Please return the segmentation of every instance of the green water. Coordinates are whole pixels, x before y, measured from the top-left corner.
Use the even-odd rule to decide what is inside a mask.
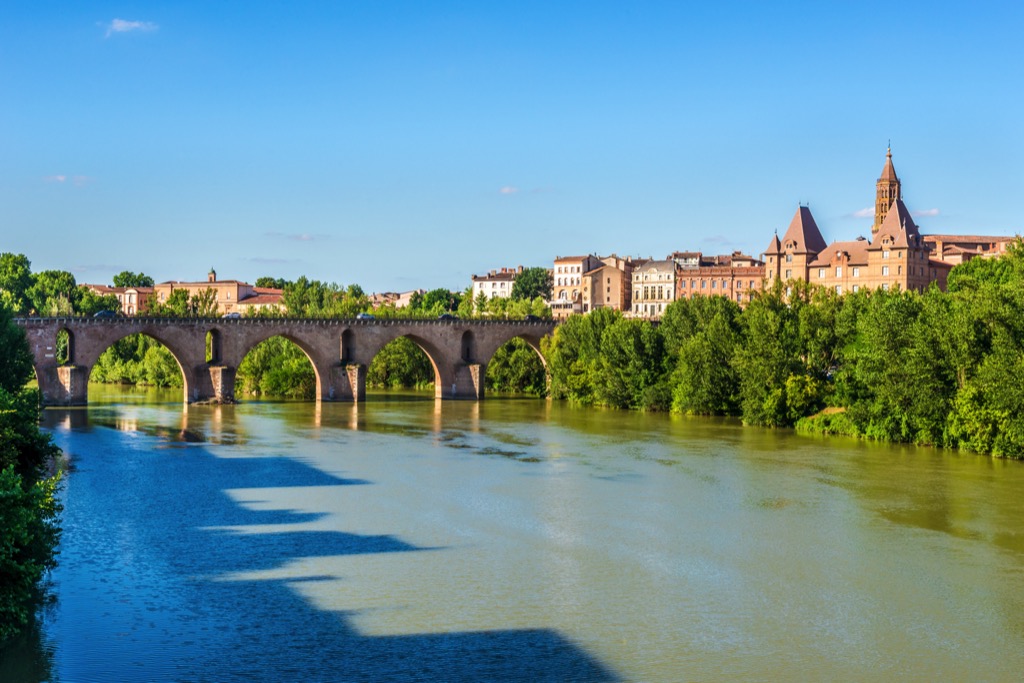
[[[373,394],[365,404],[259,403],[183,408],[178,392],[95,390],[89,410],[47,411],[47,423],[75,466],[67,477],[64,545],[41,633],[0,660],[2,680],[204,680],[445,681],[1018,680],[1024,668],[1024,465],[928,449],[798,437],[791,432],[744,428],[730,421],[587,409],[535,399],[436,402],[423,394]]]

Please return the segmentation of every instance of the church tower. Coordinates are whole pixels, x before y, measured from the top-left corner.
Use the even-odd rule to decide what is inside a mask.
[[[886,161],[881,175],[876,184],[876,197],[874,221],[872,228],[872,235],[878,232],[886,216],[891,205],[897,200],[902,200],[901,184],[896,174],[892,161],[891,148],[887,148]]]

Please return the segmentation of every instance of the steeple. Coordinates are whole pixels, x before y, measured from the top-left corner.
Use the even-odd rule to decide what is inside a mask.
[[[901,184],[896,174],[892,161],[891,147],[887,147],[886,161],[881,175],[876,184],[876,197],[874,222],[872,228],[872,234],[876,233],[882,224],[893,202],[902,199]]]

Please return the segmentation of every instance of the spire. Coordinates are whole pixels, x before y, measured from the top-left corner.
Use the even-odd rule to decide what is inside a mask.
[[[782,246],[789,244],[794,244],[793,253],[811,253],[816,254],[825,249],[826,244],[810,211],[809,207],[800,205],[797,210],[782,240]]]
[[[902,200],[901,183],[896,173],[892,162],[891,145],[887,146],[886,160],[881,175],[876,183],[876,191],[875,214],[872,230],[872,234],[877,233],[882,224],[891,205],[897,200]]]

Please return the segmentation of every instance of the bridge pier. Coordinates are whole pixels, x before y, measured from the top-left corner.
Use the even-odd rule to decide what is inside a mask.
[[[478,363],[460,363],[454,367],[452,377],[447,381],[440,382],[435,388],[435,397],[440,399],[471,400],[482,400],[484,396],[484,384],[486,373],[486,364]]]
[[[217,403],[235,403],[234,392],[236,369],[228,366],[209,366],[209,372],[212,392],[209,399]]]
[[[79,406],[87,404],[88,390],[88,381],[90,368],[86,366],[60,366],[52,365],[37,368],[37,380],[43,406]]]
[[[327,380],[322,387],[317,401],[364,401],[366,392],[366,376],[367,366],[355,363],[348,363],[343,365],[335,365],[330,367],[329,371],[323,379]]]

